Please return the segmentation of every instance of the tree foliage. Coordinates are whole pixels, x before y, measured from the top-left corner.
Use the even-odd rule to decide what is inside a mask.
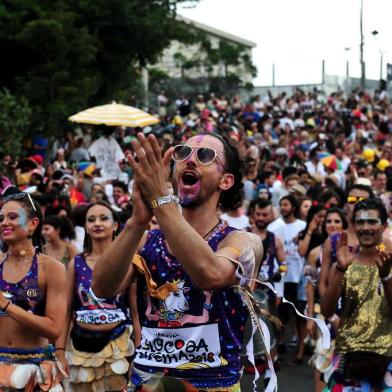
[[[3,89],[0,93],[0,157],[7,155],[19,156],[22,144],[22,137],[28,131],[30,124],[31,110],[26,99],[22,97],[16,97],[10,93],[7,89]]]
[[[114,99],[128,100],[140,86],[140,66],[154,62],[173,38],[187,40],[187,33],[183,25],[175,20],[176,5],[185,0],[3,0],[0,4],[0,56],[2,60],[0,76],[0,87],[7,87],[14,96],[25,96],[32,110],[31,122],[33,130],[40,130],[47,134],[56,134],[63,128],[69,115],[89,106],[106,103]]]

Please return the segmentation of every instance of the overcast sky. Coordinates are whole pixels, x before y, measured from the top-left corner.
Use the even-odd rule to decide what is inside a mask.
[[[254,42],[258,45],[253,51],[253,60],[258,69],[258,77],[254,80],[255,85],[270,85],[272,81],[272,64],[275,63],[275,79],[277,84],[318,83],[321,79],[321,60],[325,58],[327,74],[346,75],[346,61],[349,61],[351,76],[360,76],[359,54],[360,34],[359,26],[360,0],[201,0],[194,8],[180,8],[179,13],[187,17]],[[379,80],[380,70],[380,50],[384,51],[384,79],[386,75],[386,62],[392,62],[392,0],[363,0],[364,4],[363,20],[365,43],[366,77]],[[379,33],[376,38],[370,33],[375,30]]]

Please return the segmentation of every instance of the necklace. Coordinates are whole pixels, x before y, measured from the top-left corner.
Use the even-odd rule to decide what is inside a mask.
[[[35,254],[35,248],[32,246],[31,248],[19,250],[18,251],[14,251],[8,250],[7,253],[9,256],[20,257],[24,257],[27,255],[31,255],[31,256]]]
[[[209,231],[203,236],[204,241],[205,240],[208,239],[211,233],[215,231],[216,228],[217,230],[217,227],[223,222],[219,219],[217,224]]]

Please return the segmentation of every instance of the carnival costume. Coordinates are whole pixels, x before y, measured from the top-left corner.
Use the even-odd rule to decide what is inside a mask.
[[[65,373],[62,371],[61,366],[54,356],[54,349],[52,345],[47,346],[34,349],[24,349],[4,347],[0,347],[0,392],[23,390],[28,392],[39,391],[59,392],[63,390],[60,382]],[[38,284],[38,265],[37,254],[34,254],[32,262],[29,270],[25,277],[17,283],[10,283],[4,280],[3,273],[3,266],[7,259],[6,257],[0,265],[0,290],[7,299],[13,304],[18,306],[27,311],[39,316],[45,316],[45,295]],[[7,317],[6,313],[0,311],[0,316]]]
[[[122,391],[127,383],[127,373],[129,369],[129,360],[134,352],[134,348],[131,337],[132,329],[123,295],[118,295],[115,299],[102,301],[94,296],[90,288],[92,279],[92,272],[83,255],[77,255],[75,259],[75,285],[74,300],[75,318],[66,352],[66,356],[70,367],[70,378],[65,381],[66,391],[88,392]],[[119,324],[110,331],[96,331],[80,327],[76,322],[92,325]]]
[[[149,231],[146,243],[140,253],[140,257],[135,258],[134,263],[140,272],[138,284],[138,298],[147,297],[147,301],[139,301],[139,316],[142,329],[142,343],[136,350],[136,354],[129,392],[150,381],[155,376],[163,375],[183,380],[192,385],[193,388],[185,390],[225,391],[236,392],[240,390],[239,384],[241,369],[239,357],[244,328],[248,313],[239,293],[233,288],[212,291],[204,291],[196,287],[179,262],[168,250],[163,232],[159,230]],[[208,238],[208,243],[212,250],[216,251],[220,242],[235,229],[220,223]]]
[[[267,325],[263,319],[266,314],[258,305],[249,288],[254,270],[255,264],[253,249],[247,246],[241,251],[235,248],[230,248],[238,255],[238,260],[229,259],[238,267],[235,272],[239,283],[226,289],[205,291],[196,287],[179,262],[168,250],[163,232],[159,229],[148,232],[147,240],[139,255],[134,258],[133,263],[140,273],[138,277],[138,298],[146,298],[146,301],[139,301],[139,317],[142,329],[142,344],[137,348],[133,371],[128,389],[129,392],[140,390],[144,384],[158,386],[159,390],[172,390],[171,386],[166,387],[166,379],[172,379],[187,385],[181,389],[190,392],[194,391],[223,392],[239,392],[242,371],[240,356],[246,320],[250,316],[252,327],[251,339],[246,345],[246,353],[250,362],[254,365],[253,337],[258,329],[264,342],[270,379],[265,392],[276,391],[277,380],[270,354],[270,333]],[[219,256],[218,246],[229,234],[236,230],[220,222],[206,240],[213,251]],[[315,320],[317,324],[323,331],[323,346],[329,346],[329,334],[323,322]],[[257,281],[264,285],[277,294],[273,286],[268,282]],[[256,368],[254,385],[256,391],[259,374]]]
[[[334,371],[328,382],[329,391],[340,391],[343,387],[350,386],[356,391],[370,392],[375,385],[385,391],[392,392],[392,339],[391,326],[392,320],[386,298],[383,292],[383,286],[380,280],[377,267],[352,263],[348,268],[344,276],[343,286],[344,290],[342,296],[343,302],[340,326],[336,340],[335,356],[332,363]]]

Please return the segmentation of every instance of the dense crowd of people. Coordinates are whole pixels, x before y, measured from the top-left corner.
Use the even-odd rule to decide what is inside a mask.
[[[304,92],[298,89],[291,94],[257,96],[244,103],[240,96],[182,96],[171,103],[163,91],[157,97],[158,126],[139,129],[81,125],[57,140],[38,133],[24,146],[24,157],[3,156],[0,171],[0,227],[2,251],[0,269],[0,328],[5,332],[0,339],[0,390],[89,391],[181,390],[194,391],[241,391],[241,374],[253,374],[258,390],[274,391],[277,384],[275,372],[282,366],[296,366],[306,361],[314,370],[314,391],[392,391],[392,104],[383,90],[370,93],[355,90],[347,97],[338,92],[326,97],[319,91]],[[288,363],[281,361],[289,347],[295,347],[295,354]]]

